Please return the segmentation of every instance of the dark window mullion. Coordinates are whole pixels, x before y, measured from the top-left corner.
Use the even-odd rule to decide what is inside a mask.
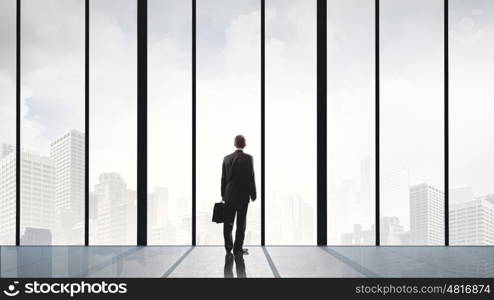
[[[444,0],[444,155],[445,159],[444,164],[444,201],[444,210],[445,246],[449,246],[449,0]]]
[[[317,3],[317,244],[320,246],[327,246],[327,0],[318,0]]]
[[[196,0],[192,0],[192,219],[192,246],[196,246]]]
[[[265,246],[265,0],[261,0],[261,196],[261,246]]]
[[[376,158],[375,161],[375,204],[376,202],[375,211],[375,240],[376,246],[380,246],[380,0],[375,0],[375,153]]]
[[[89,56],[89,30],[90,26],[89,22],[89,0],[85,0],[85,194],[84,217],[85,247],[89,245],[89,200],[90,196],[89,183],[89,63],[90,65]]]
[[[147,89],[147,6],[147,0],[137,0],[137,33],[138,37],[137,62],[137,124],[138,128],[137,133],[137,148],[137,213],[137,245],[142,246],[147,245],[147,155],[147,112],[148,108]]]
[[[16,245],[19,246],[20,244],[20,228],[21,206],[21,0],[17,0],[16,9]]]

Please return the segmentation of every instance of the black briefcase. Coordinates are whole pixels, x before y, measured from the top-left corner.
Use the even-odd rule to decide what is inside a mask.
[[[225,203],[223,202],[217,202],[219,203],[215,203],[213,213],[212,222],[219,223],[223,223],[224,221],[224,207]]]

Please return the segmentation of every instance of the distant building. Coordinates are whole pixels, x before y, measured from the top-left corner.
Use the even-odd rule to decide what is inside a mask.
[[[482,196],[469,201],[455,203],[450,205],[450,243],[453,245],[494,245],[494,195]]]
[[[444,245],[444,193],[438,189],[427,184],[424,183],[410,187],[410,243],[414,245]]]
[[[150,195],[148,195],[148,223],[151,228],[157,227],[162,225],[169,220],[169,215],[170,211],[169,206],[169,193],[168,188],[164,187],[155,187],[153,193]]]
[[[399,219],[395,217],[380,217],[380,241],[382,245],[402,245],[402,236],[405,232],[403,227],[400,223]]]
[[[52,243],[52,234],[50,230],[48,229],[36,228],[26,227],[21,237],[20,241],[21,245],[51,245]]]
[[[401,245],[412,245],[411,240],[411,236],[410,231],[405,231],[407,232],[404,232],[400,235]]]
[[[22,152],[21,157],[21,230],[24,228],[32,228],[33,233],[42,231],[36,229],[43,229],[50,230],[53,234],[55,213],[54,204],[54,172],[53,161],[48,157],[39,155],[34,153]],[[39,239],[29,239],[35,241],[45,241],[44,237]]]
[[[373,224],[372,229],[362,230],[362,225],[356,223],[353,227],[353,232],[341,234],[341,245],[375,245],[375,227]]]
[[[407,230],[410,223],[409,219],[410,215],[409,208],[410,194],[409,187],[409,174],[407,170],[400,168],[395,168],[393,169],[389,169],[382,172],[381,187],[381,216],[389,218],[398,218],[398,222],[400,223],[404,230]]]
[[[136,239],[136,210],[135,206],[136,196],[136,192],[128,189],[120,174],[116,173],[102,173],[99,178],[99,182],[95,187],[94,195],[96,200],[97,212],[95,231],[92,235],[95,244],[100,244],[105,245],[112,244],[116,245],[123,244],[134,244]]]
[[[81,227],[76,225],[84,220],[85,176],[85,137],[84,133],[72,130],[51,143],[51,147],[50,156],[54,165],[54,190],[55,208],[57,215],[57,226],[60,230],[60,234],[55,235],[54,244],[81,244],[83,233],[76,229]]]
[[[73,130],[51,143],[50,157],[35,153],[23,151],[21,157],[21,228],[30,228],[29,237],[24,239],[24,244],[37,243],[44,244],[45,237],[35,238],[31,235],[38,233],[43,234],[44,230],[50,230],[50,244],[80,244],[83,236],[84,198],[85,170],[85,141],[84,134]],[[12,244],[15,237],[15,217],[16,173],[15,148],[5,144],[1,144],[0,150],[0,241],[4,244]]]
[[[169,203],[169,193],[167,187],[155,187],[153,193],[148,196],[148,229],[151,233],[148,239],[151,244],[173,244],[176,239],[175,229],[169,218],[170,211],[168,203]]]
[[[0,157],[0,245],[11,245],[15,244],[16,208],[16,165],[15,152],[11,151],[5,152],[2,150]],[[4,144],[1,149],[6,149],[9,147]]]
[[[301,196],[296,194],[285,194],[277,193],[272,197],[273,201],[272,214],[272,218],[270,231],[268,234],[271,236],[275,236],[278,243],[287,243],[310,244],[314,236],[314,213],[312,208],[304,202]]]
[[[83,211],[84,206],[85,160],[85,138],[84,134],[73,129],[72,131],[55,140],[51,145],[50,156],[54,164],[55,180],[55,209],[67,209],[79,211]]]
[[[1,159],[14,152],[15,148],[13,146],[6,144],[2,143],[0,146],[0,159]]]
[[[374,196],[375,190],[375,162],[371,157],[366,157],[360,160],[360,188],[361,198],[367,200]]]
[[[51,244],[52,240],[52,235],[55,228],[54,185],[54,170],[53,161],[48,157],[29,152],[22,151],[21,156],[21,188],[20,192],[21,198],[21,230],[30,228],[29,234],[29,238],[25,238],[23,244],[30,245],[44,245],[47,240],[46,235],[38,239],[31,236],[38,232],[43,233],[47,231],[50,233],[49,243]],[[7,153],[0,161],[0,241],[3,244],[11,244],[15,243],[16,188],[16,154],[13,147],[3,145],[2,155]]]

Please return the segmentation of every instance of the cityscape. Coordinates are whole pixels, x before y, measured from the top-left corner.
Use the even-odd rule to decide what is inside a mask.
[[[21,245],[75,245],[83,243],[84,230],[85,138],[84,134],[76,130],[72,130],[51,143],[49,157],[35,153],[22,151],[21,160],[22,167],[21,180]],[[129,189],[119,173],[104,173],[99,176],[98,180],[90,194],[90,243],[99,245],[134,244],[136,237],[136,191]],[[149,238],[151,243],[165,243],[174,244],[177,236],[190,233],[190,219],[177,221],[175,217],[181,215],[174,210],[186,211],[189,203],[184,197],[180,201],[185,207],[169,206],[167,187],[155,187],[154,192],[148,196],[149,216]],[[0,155],[0,221],[0,244],[13,244],[15,228],[15,163],[15,147],[2,143]]]
[[[84,230],[84,134],[76,130],[72,130],[51,143],[49,157],[30,152],[22,152],[21,194],[21,245],[62,245],[81,244]],[[381,205],[381,245],[444,245],[444,192],[426,183],[410,185],[408,169],[396,168],[382,172]],[[136,191],[129,189],[119,173],[102,173],[90,194],[90,228],[92,244],[132,244],[136,235]],[[450,245],[489,245],[494,243],[494,194],[477,196],[472,187],[464,186],[450,189]],[[156,186],[148,198],[149,212],[148,222],[150,243],[173,244],[191,234],[190,201],[184,197],[178,198],[177,203],[170,203],[168,188]],[[273,226],[267,228],[268,235],[277,235],[277,240],[289,242],[293,235],[311,237],[314,229],[314,209],[304,201],[300,195],[284,195],[276,192],[269,196],[273,203],[268,207],[274,211],[270,216],[280,220],[292,220],[284,224],[272,221]],[[0,154],[0,204],[1,210],[0,243],[11,244],[15,230],[15,147],[2,143]],[[364,196],[369,201],[372,191],[371,177],[373,160],[366,158],[361,163],[360,185],[346,183],[330,191],[330,200],[338,195],[337,203],[348,203],[347,208],[362,206]],[[375,240],[375,227],[371,225],[342,223],[340,227],[348,230],[342,233],[338,242],[330,239],[330,243],[345,245],[372,245]],[[198,224],[205,225],[197,244],[222,244],[221,226],[211,223],[210,206],[200,207],[197,214]],[[246,244],[260,244],[260,208],[253,205],[249,212],[249,222],[246,234]],[[372,224],[373,212],[365,213],[354,211],[366,218],[367,224]],[[358,186],[359,196],[349,196],[356,193],[340,190],[349,190]]]
[[[83,243],[84,230],[85,134],[74,129],[51,142],[49,157],[22,150],[21,197],[21,245],[78,245]],[[90,244],[101,245],[128,245],[135,244],[137,223],[136,218],[136,190],[129,189],[121,174],[114,172],[99,174],[98,181],[90,191],[90,207],[89,216]],[[148,197],[148,238],[150,244],[163,245],[174,245],[188,239],[192,232],[191,207],[190,200],[184,196],[176,197],[174,201],[170,201],[169,188],[156,186]],[[289,223],[273,222],[268,231],[268,236],[275,236],[280,243],[292,241],[294,236],[301,237],[300,242],[309,244],[314,232],[314,209],[297,194],[286,195],[273,191],[269,208],[272,212],[271,216],[278,220],[289,220]],[[14,244],[16,187],[15,178],[16,170],[15,147],[11,145],[1,144],[0,167],[0,244]],[[201,245],[223,244],[222,226],[211,222],[212,203],[202,202],[198,209],[197,220],[199,233],[197,243]],[[260,205],[256,201],[249,210],[245,242],[250,245],[260,244]]]
[[[406,168],[392,168],[381,172],[381,194],[380,241],[382,245],[444,245],[444,192],[428,183],[410,185],[409,172]],[[494,241],[494,194],[479,196],[475,195],[472,186],[461,186],[450,188],[449,211],[450,245],[492,245]],[[342,203],[350,202],[350,207],[368,206],[372,198],[368,196],[372,190],[368,188],[370,180],[368,164],[371,159],[366,158],[362,160],[360,192],[355,191],[354,185],[346,183],[339,186],[335,191],[330,192],[341,197],[335,200]],[[373,223],[373,212],[364,218],[368,221],[365,226],[361,224],[341,224],[345,228],[352,227],[349,231],[341,234],[341,239],[337,243],[344,245],[375,245],[375,225],[367,225]],[[354,191],[341,192],[341,190],[351,190],[353,187]],[[348,196],[353,194],[358,194],[354,197]]]

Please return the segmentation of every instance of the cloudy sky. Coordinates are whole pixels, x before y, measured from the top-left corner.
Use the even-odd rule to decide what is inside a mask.
[[[411,184],[427,182],[443,190],[443,83],[442,0],[381,0],[381,97],[382,170],[399,167],[409,170]],[[198,117],[198,209],[209,213],[213,202],[219,200],[219,182],[221,158],[232,150],[232,137],[241,132],[247,136],[247,152],[254,154],[257,174],[260,161],[260,79],[259,0],[198,0]],[[314,212],[315,206],[316,139],[315,62],[315,0],[268,0],[267,9],[266,195],[273,198],[281,192],[281,199],[297,194]],[[22,0],[22,147],[28,150],[47,155],[50,141],[72,129],[84,130],[84,25],[83,0]],[[190,84],[190,2],[176,0],[149,0],[149,108],[150,191],[159,186],[168,187],[175,219],[185,218],[189,211],[190,195]],[[136,188],[136,0],[97,0],[91,4],[91,187],[101,172],[120,172],[131,189]],[[489,104],[493,94],[490,72],[494,67],[491,55],[494,51],[494,2],[487,0],[450,0],[451,95],[450,168],[451,186],[472,185],[476,195],[494,192],[490,175],[494,166],[494,142],[490,118],[494,105]],[[328,4],[328,102],[329,186],[336,187],[349,180],[359,181],[361,159],[374,156],[373,4],[366,0],[330,0]],[[15,144],[15,0],[2,0],[0,6],[0,141]],[[356,203],[364,209],[357,213],[330,213],[332,228],[343,228],[332,232],[336,237],[356,223],[371,224],[373,197]],[[398,205],[383,203],[382,213],[405,214],[409,206],[403,203]],[[252,223],[257,224],[259,205],[254,203],[251,213]],[[332,199],[333,208],[353,209],[338,199]],[[267,205],[267,217],[276,209],[275,200]],[[295,240],[288,231],[283,241]],[[306,242],[314,242],[314,236],[309,236]]]

